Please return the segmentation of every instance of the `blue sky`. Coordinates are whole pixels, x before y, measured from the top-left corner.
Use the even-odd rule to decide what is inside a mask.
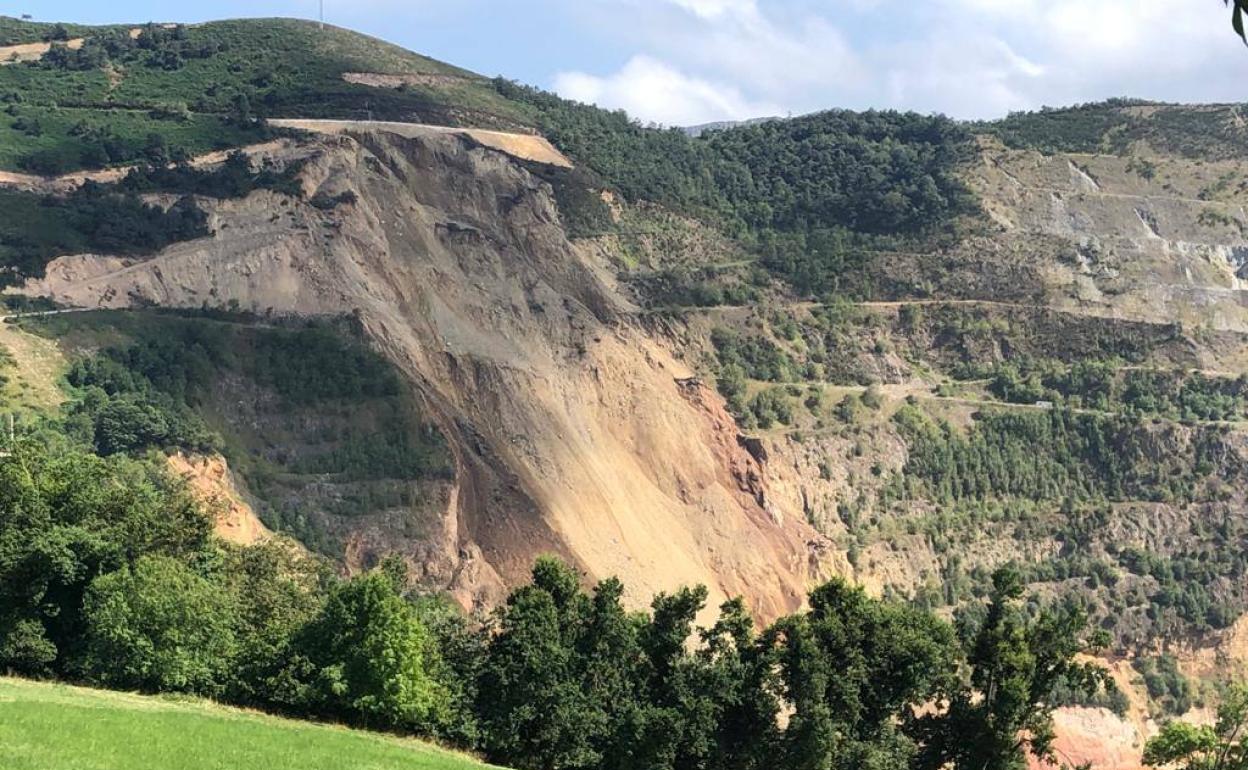
[[[967,118],[992,117],[1014,110],[1124,96],[1191,102],[1247,100],[1248,50],[1233,37],[1222,0],[864,0],[366,0],[325,0],[327,19],[488,75],[501,74],[607,107],[625,109],[640,119],[674,125],[811,111],[828,107],[916,109]],[[0,13],[81,22],[193,21],[242,16],[317,16],[317,0],[0,0]]]

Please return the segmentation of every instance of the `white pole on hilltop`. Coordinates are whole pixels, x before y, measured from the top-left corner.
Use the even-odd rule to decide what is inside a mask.
[[[320,22],[320,29],[324,30],[324,0],[320,0],[320,12],[319,16]]]

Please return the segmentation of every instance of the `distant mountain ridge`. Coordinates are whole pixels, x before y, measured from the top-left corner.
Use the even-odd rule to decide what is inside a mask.
[[[720,121],[682,127],[680,129],[690,136],[696,138],[707,132],[745,126],[750,126],[773,121],[787,119],[782,117],[772,116],[767,116],[748,119],[731,121]]]

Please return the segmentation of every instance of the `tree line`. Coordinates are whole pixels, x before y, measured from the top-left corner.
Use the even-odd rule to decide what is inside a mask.
[[[155,462],[118,455],[103,458],[80,449],[23,443],[0,462],[0,669],[29,676],[52,676],[147,692],[188,692],[285,713],[438,738],[509,766],[537,770],[628,768],[1013,768],[1027,754],[1050,755],[1053,697],[1058,690],[1093,692],[1104,686],[1103,672],[1074,658],[1103,642],[1074,604],[1042,604],[1025,597],[1017,569],[1000,569],[988,601],[967,606],[952,623],[903,602],[877,599],[837,578],[811,591],[808,609],[759,629],[741,599],[726,601],[708,625],[698,625],[709,595],[703,586],[656,595],[645,613],[627,609],[621,582],[608,577],[586,590],[577,572],[552,557],[537,560],[531,578],[490,615],[470,617],[436,596],[413,591],[402,561],[390,558],[368,573],[340,578],[326,563],[280,541],[249,547],[228,546],[213,537],[210,515]]]
[[[962,125],[944,117],[895,112],[834,110],[712,131],[695,138],[679,128],[645,127],[620,111],[607,111],[499,78],[493,82],[500,95],[536,110],[538,128],[581,166],[592,170],[599,179],[561,180],[565,184],[610,186],[631,200],[647,200],[712,222],[756,251],[767,269],[791,282],[801,293],[818,296],[835,291],[845,275],[861,266],[869,248],[897,242],[927,241],[947,235],[959,218],[977,215],[974,197],[957,176],[957,169],[973,154],[971,135]],[[584,204],[573,210],[562,208],[565,216],[603,220]],[[573,231],[588,230],[576,219],[568,223]],[[575,197],[564,191],[560,201]]]
[[[1156,415],[1183,420],[1224,421],[1241,419],[1248,401],[1248,377],[1219,377],[1179,370],[1126,368],[1116,360],[1083,360],[1070,365],[1051,360],[1020,357],[1018,360],[997,364],[990,374],[989,391],[1000,399],[1015,403],[1046,401],[1065,403],[1073,407],[1141,415]]]

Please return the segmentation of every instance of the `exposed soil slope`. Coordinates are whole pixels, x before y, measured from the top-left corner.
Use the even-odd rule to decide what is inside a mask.
[[[546,139],[539,135],[470,128],[459,128],[424,124],[380,121],[289,119],[272,119],[271,123],[275,126],[318,133],[337,134],[350,131],[374,131],[392,133],[409,138],[441,134],[449,134],[465,136],[483,145],[522,159],[567,168],[573,164]]]
[[[373,132],[318,139],[319,153],[303,169],[307,198],[353,192],[357,200],[328,211],[261,191],[244,200],[213,204],[214,238],[174,246],[152,260],[133,264],[109,258],[70,257],[51,265],[46,280],[30,289],[75,305],[117,307],[148,303],[189,307],[237,301],[244,309],[306,314],[355,313],[381,350],[408,374],[455,449],[458,486],[439,539],[447,560],[437,579],[468,603],[496,600],[505,586],[522,580],[535,554],[556,551],[574,560],[591,577],[618,574],[638,598],[688,583],[708,583],[713,601],[743,593],[762,616],[772,617],[797,606],[817,573],[825,540],[799,518],[771,506],[760,461],[744,448],[720,398],[688,378],[692,372],[630,320],[632,307],[615,291],[605,270],[567,242],[549,188],[504,155],[455,134]]]
[[[263,524],[239,491],[223,458],[219,456],[194,456],[179,452],[168,457],[168,464],[171,471],[186,482],[194,494],[206,503],[215,516],[215,532],[225,541],[240,545],[252,545],[267,540],[273,533]]]

